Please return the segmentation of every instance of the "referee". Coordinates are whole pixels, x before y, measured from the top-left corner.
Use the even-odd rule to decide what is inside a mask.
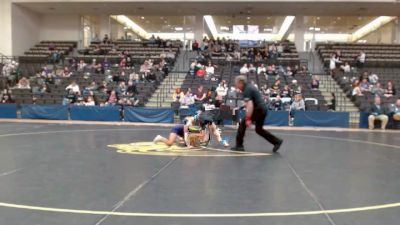
[[[255,129],[256,133],[264,138],[273,145],[274,145],[273,152],[277,152],[282,144],[283,140],[275,136],[269,132],[263,129],[264,122],[267,115],[267,106],[264,101],[259,92],[255,87],[247,82],[247,77],[240,75],[235,78],[235,82],[236,88],[242,91],[244,99],[246,111],[246,115],[244,119],[239,123],[239,127],[237,132],[236,141],[236,146],[231,148],[231,150],[238,151],[244,151],[243,140],[245,134],[246,128],[250,126],[252,122],[255,122]]]

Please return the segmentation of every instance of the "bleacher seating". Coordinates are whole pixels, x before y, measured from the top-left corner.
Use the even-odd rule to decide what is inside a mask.
[[[382,44],[357,44],[337,43],[332,44],[318,44],[315,49],[319,52],[320,56],[324,63],[324,65],[328,67],[331,56],[331,54],[339,50],[341,53],[341,60],[344,62],[349,62],[350,66],[355,66],[355,59],[360,52],[360,51],[364,51],[366,54],[366,60],[365,67],[395,67],[400,65],[400,45]]]

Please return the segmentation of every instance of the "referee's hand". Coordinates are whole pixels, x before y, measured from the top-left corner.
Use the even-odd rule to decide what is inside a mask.
[[[252,121],[251,120],[247,120],[245,121],[246,127],[250,127],[252,123]]]

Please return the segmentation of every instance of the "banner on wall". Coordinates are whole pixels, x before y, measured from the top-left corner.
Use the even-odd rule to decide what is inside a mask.
[[[68,106],[58,105],[32,105],[25,104],[21,105],[21,118],[26,119],[38,119],[57,120],[68,120]]]
[[[288,126],[289,122],[289,112],[287,111],[268,111],[267,115],[266,119],[265,117],[264,125],[277,126]],[[239,112],[238,110],[237,118],[238,120],[243,118],[245,116],[245,112],[244,110],[240,110]]]
[[[75,120],[94,121],[120,121],[121,117],[120,116],[120,112],[118,107],[106,106],[108,107],[92,106],[72,106],[70,109],[70,114],[71,120]]]
[[[132,122],[158,123],[173,123],[174,121],[174,113],[173,109],[169,108],[155,108],[129,107],[125,107],[124,110],[124,117],[125,121]]]
[[[0,118],[8,118],[13,119],[17,118],[17,108],[16,104],[0,104]]]
[[[349,113],[347,112],[330,112],[308,111],[297,111],[294,116],[294,126],[300,126],[323,127],[335,127],[348,128],[349,126]]]

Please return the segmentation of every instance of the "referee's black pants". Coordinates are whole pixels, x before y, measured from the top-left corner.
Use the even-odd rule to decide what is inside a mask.
[[[266,111],[262,109],[254,109],[252,117],[252,121],[255,122],[255,130],[257,134],[261,136],[273,145],[279,144],[281,140],[277,137],[263,128],[264,122],[267,115]],[[246,130],[246,123],[244,119],[239,123],[239,127],[237,132],[236,141],[236,146],[243,146],[243,143]]]

